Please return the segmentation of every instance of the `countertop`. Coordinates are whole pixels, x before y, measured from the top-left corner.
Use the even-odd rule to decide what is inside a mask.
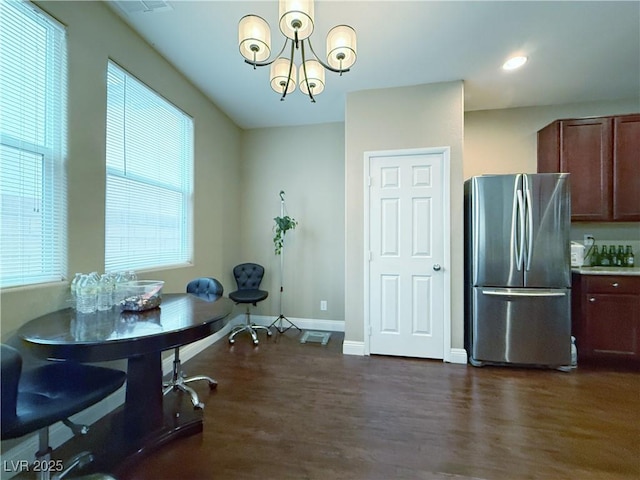
[[[583,275],[611,275],[634,276],[640,276],[640,267],[624,268],[626,267],[592,267],[585,266],[581,267],[572,267],[572,272],[577,273]]]

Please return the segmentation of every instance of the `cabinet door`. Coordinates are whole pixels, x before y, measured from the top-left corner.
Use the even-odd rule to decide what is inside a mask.
[[[640,115],[627,115],[614,118],[613,177],[613,219],[620,221],[640,221]]]
[[[560,173],[560,121],[555,121],[537,132],[537,173]]]
[[[594,357],[624,358],[635,359],[640,358],[640,296],[636,295],[604,294],[586,294],[583,298],[583,316],[584,323],[583,340],[578,348],[584,348],[583,356]]]
[[[571,174],[572,221],[611,221],[612,149],[612,118],[591,118],[577,120],[565,120],[560,122],[560,172],[567,172]]]

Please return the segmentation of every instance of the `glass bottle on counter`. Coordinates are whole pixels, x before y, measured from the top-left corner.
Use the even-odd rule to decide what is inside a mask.
[[[610,245],[609,248],[609,256],[610,266],[617,266],[618,264],[618,259],[615,247],[614,245]]]
[[[617,262],[616,266],[621,267],[625,267],[626,265],[626,257],[625,253],[624,248],[622,245],[618,245],[617,254]]]
[[[606,245],[603,245],[601,251],[599,258],[599,266],[609,266],[611,265],[609,253],[608,254]]]
[[[625,259],[625,267],[629,267],[631,268],[635,266],[635,262],[634,255],[632,249],[633,248],[629,245],[626,246]]]
[[[593,267],[601,265],[600,264],[600,256],[597,245],[596,246],[595,243],[589,248],[588,253],[586,256],[588,259],[588,265]]]

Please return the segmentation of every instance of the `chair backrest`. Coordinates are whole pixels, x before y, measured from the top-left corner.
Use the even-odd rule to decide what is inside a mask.
[[[186,292],[203,298],[210,299],[213,297],[218,297],[223,295],[224,289],[222,284],[217,279],[210,277],[201,277],[193,280],[188,283],[186,288]]]
[[[3,424],[12,422],[16,417],[17,413],[16,408],[17,404],[18,386],[22,368],[22,358],[19,352],[14,348],[8,345],[2,344],[0,348],[1,366],[1,389],[0,393],[1,409],[1,416]]]
[[[238,290],[255,290],[259,288],[264,275],[264,269],[261,265],[253,263],[243,263],[233,268],[233,274],[236,281]]]

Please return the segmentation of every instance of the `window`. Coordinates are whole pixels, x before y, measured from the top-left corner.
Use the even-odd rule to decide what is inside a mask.
[[[66,35],[63,27],[31,4],[18,1],[0,1],[0,288],[64,280],[67,268],[66,181],[64,161],[66,157]]]
[[[192,256],[193,137],[193,123],[192,119],[112,62],[109,62],[107,75],[106,208],[105,271],[157,268],[189,263]]]

